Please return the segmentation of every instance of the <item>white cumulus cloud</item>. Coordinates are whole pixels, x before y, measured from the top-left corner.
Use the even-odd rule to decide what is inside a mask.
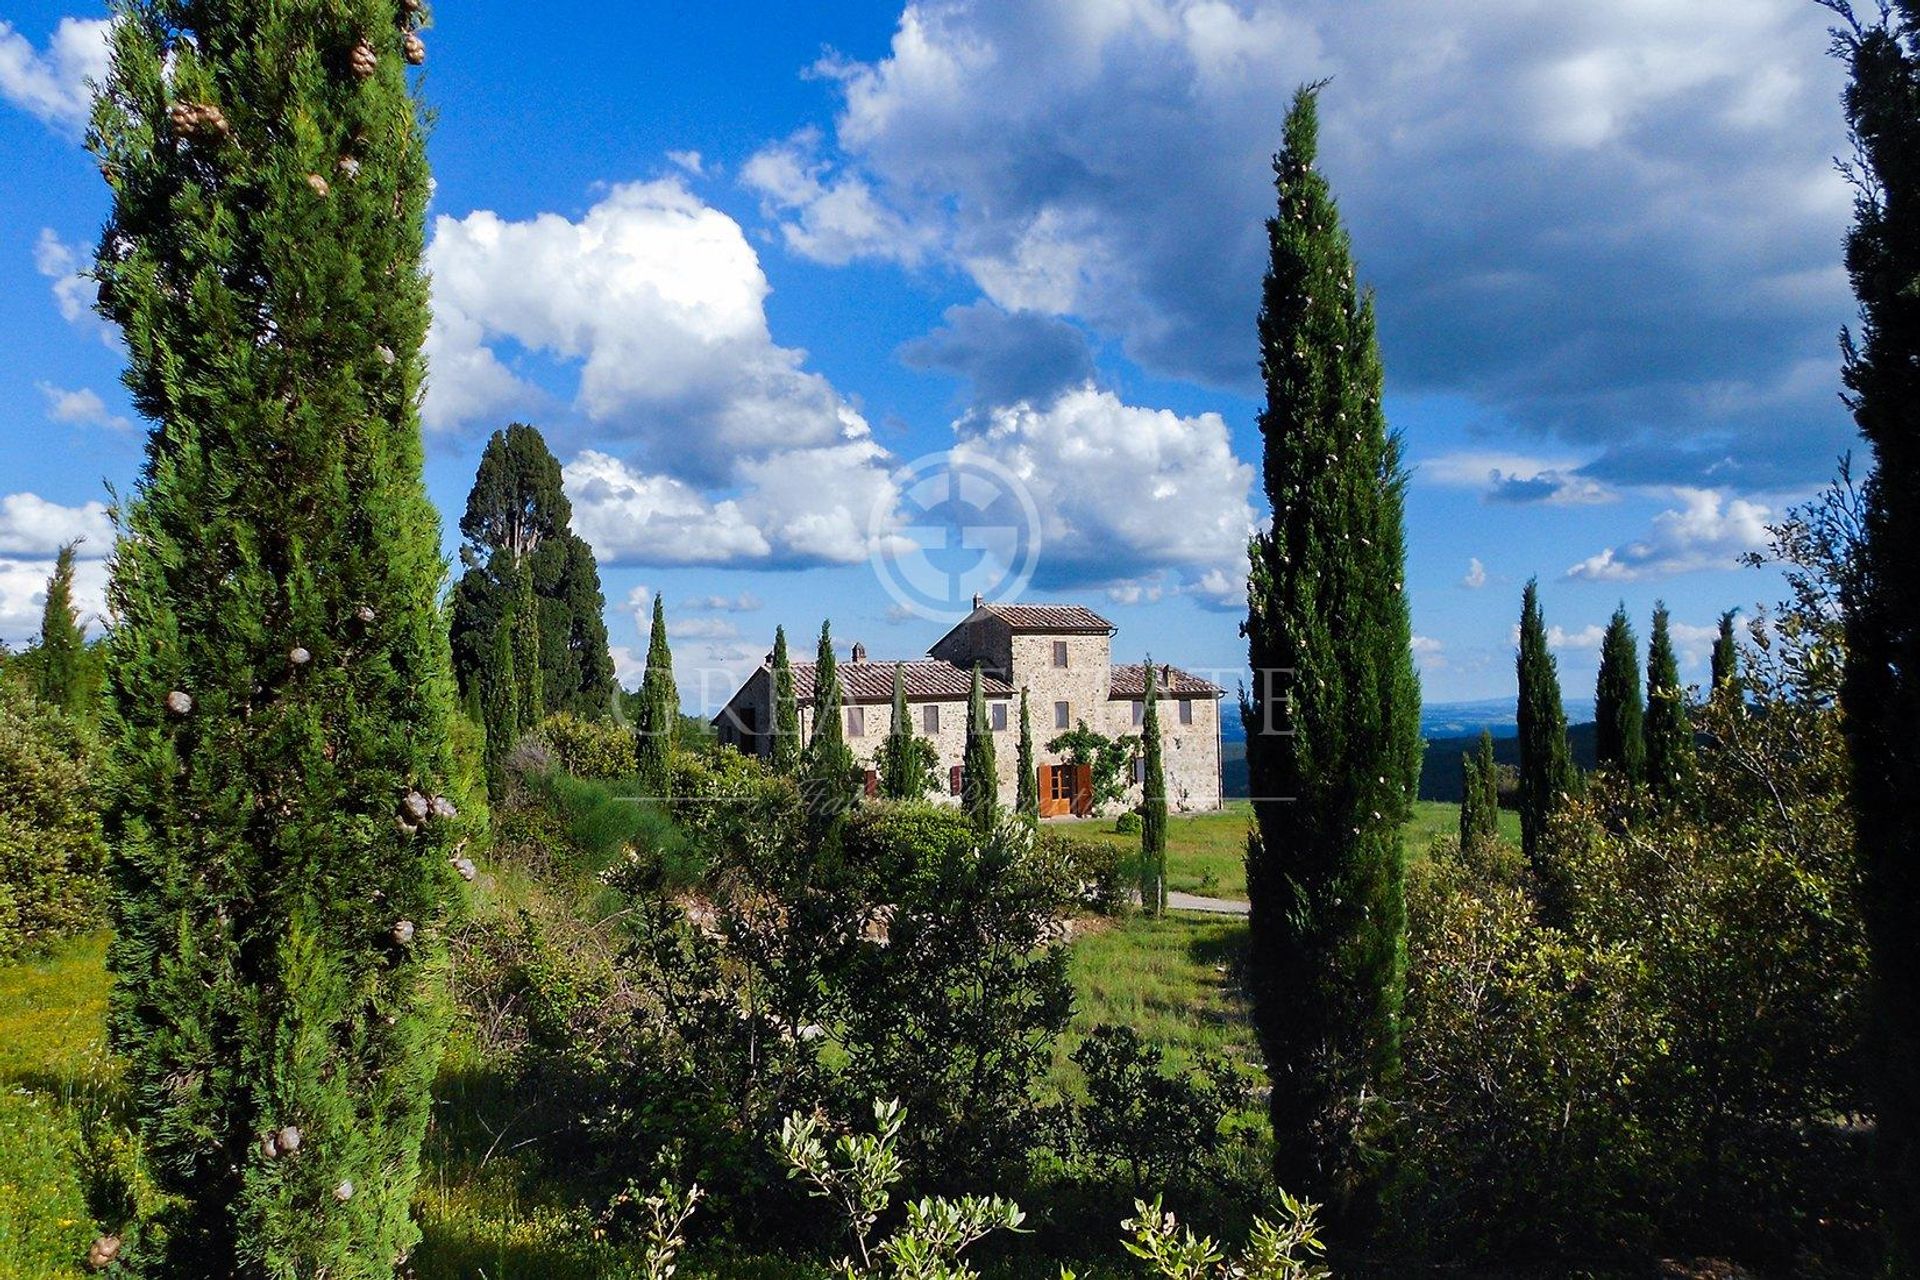
[[[1646,537],[1619,547],[1608,547],[1567,569],[1566,578],[1606,582],[1625,582],[1705,570],[1736,568],[1741,554],[1762,549],[1768,544],[1767,522],[1773,515],[1767,506],[1712,490],[1685,488],[1674,491],[1681,505],[1657,514]]]
[[[61,545],[79,540],[78,556],[88,559],[107,557],[113,544],[113,530],[105,505],[94,500],[71,508],[25,492],[0,496],[0,555],[50,560]]]
[[[108,35],[112,20],[63,17],[42,52],[10,23],[0,20],[0,96],[70,137],[78,137],[87,124],[91,108],[90,82],[103,82],[109,70]]]
[[[102,427],[116,431],[129,431],[132,426],[130,420],[111,411],[101,396],[90,388],[66,389],[42,381],[38,386],[47,401],[47,415],[53,421],[70,425]]]

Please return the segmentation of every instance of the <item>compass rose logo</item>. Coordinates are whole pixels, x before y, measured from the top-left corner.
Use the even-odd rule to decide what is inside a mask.
[[[1011,471],[990,460],[947,451],[922,457],[895,472],[898,501],[877,503],[869,522],[875,572],[896,602],[916,615],[940,622],[955,622],[969,615],[975,595],[989,601],[1017,598],[1032,579],[1040,548],[1040,514],[1029,490]]]

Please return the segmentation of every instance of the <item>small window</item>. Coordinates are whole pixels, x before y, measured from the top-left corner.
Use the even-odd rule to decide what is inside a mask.
[[[1134,700],[1132,704],[1132,724],[1137,727],[1143,725],[1146,705],[1144,700]]]
[[[1144,786],[1146,779],[1147,768],[1144,756],[1139,756],[1134,759],[1133,780],[1135,784]]]
[[[1179,722],[1183,725],[1190,725],[1194,723],[1194,705],[1192,699],[1181,699],[1179,703]]]
[[[1053,666],[1057,668],[1067,668],[1069,664],[1068,659],[1068,643],[1064,641],[1053,641]]]
[[[1056,729],[1065,730],[1071,728],[1070,704],[1065,701],[1054,702],[1054,725]]]
[[[855,706],[846,708],[846,729],[849,737],[865,737],[865,707]]]
[[[1004,703],[993,703],[990,708],[990,720],[992,732],[1006,732],[1008,725],[1008,706]]]
[[[938,706],[933,704],[923,706],[922,717],[922,727],[924,732],[928,734],[938,734],[940,730],[940,710]]]
[[[1071,766],[1062,765],[1051,767],[1048,772],[1048,800],[1058,803],[1072,802],[1073,771]]]

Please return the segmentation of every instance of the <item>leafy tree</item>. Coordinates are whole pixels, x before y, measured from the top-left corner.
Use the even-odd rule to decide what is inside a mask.
[[[1876,1042],[1871,1057],[1879,1072],[1878,1138],[1895,1269],[1920,1270],[1920,931],[1912,927],[1920,906],[1920,740],[1920,600],[1909,586],[1911,551],[1920,544],[1920,491],[1915,446],[1920,437],[1920,304],[1911,287],[1920,270],[1920,174],[1912,161],[1920,146],[1920,12],[1906,0],[1880,8],[1877,22],[1861,25],[1843,0],[1829,0],[1844,25],[1835,35],[1835,51],[1850,67],[1844,108],[1854,149],[1855,222],[1847,241],[1846,264],[1860,309],[1860,331],[1843,333],[1842,350],[1849,408],[1874,454],[1875,472],[1866,485],[1864,539],[1845,591],[1847,659],[1843,697],[1853,765],[1852,789],[1875,973]]]
[[[532,731],[544,717],[545,703],[538,601],[535,594],[530,560],[515,573],[516,590],[508,628],[512,642],[516,680],[515,696],[518,726],[522,733]]]
[[[845,740],[844,699],[828,622],[823,622],[817,650],[812,705],[813,726],[803,763],[802,793],[806,808],[817,829],[834,827],[857,802],[855,759]]]
[[[1168,809],[1154,667],[1150,660],[1146,663],[1142,738],[1144,769],[1141,810],[1141,904],[1147,914],[1156,915],[1166,908],[1166,854]]]
[[[1023,687],[1020,696],[1020,718],[1017,760],[1016,813],[1036,823],[1039,817],[1039,793],[1031,721],[1028,690]]]
[[[1604,637],[1596,690],[1595,750],[1598,767],[1612,769],[1631,786],[1645,781],[1646,745],[1637,642],[1623,604],[1613,615]]]
[[[1656,803],[1669,803],[1679,797],[1694,766],[1693,732],[1685,687],[1681,684],[1677,660],[1670,637],[1668,610],[1663,603],[1656,606],[1647,664],[1648,709],[1646,718],[1647,770],[1650,789]]]
[[[969,697],[967,727],[962,766],[962,805],[981,832],[991,831],[998,818],[999,802],[997,763],[980,668],[976,663],[972,673]]]
[[[1491,732],[1483,728],[1475,753],[1462,755],[1463,787],[1459,840],[1462,850],[1471,851],[1488,847],[1499,838],[1498,811],[1498,770]]]
[[[914,733],[905,691],[902,665],[896,664],[894,671],[892,721],[888,734],[877,753],[880,792],[885,798],[900,801],[920,799],[935,787],[938,756],[934,744]]]
[[[1354,289],[1351,248],[1326,181],[1317,171],[1317,86],[1297,92],[1274,164],[1279,209],[1267,225],[1270,255],[1258,321],[1267,399],[1259,422],[1264,441],[1264,486],[1275,520],[1250,543],[1248,640],[1255,687],[1243,705],[1256,824],[1246,860],[1252,913],[1248,979],[1259,1037],[1274,1084],[1271,1103],[1278,1180],[1291,1188],[1346,1198],[1355,1190],[1373,1100],[1397,1071],[1404,964],[1404,851],[1399,831],[1410,811],[1420,763],[1419,690],[1411,654],[1411,621],[1404,587],[1404,475],[1400,442],[1385,420],[1373,299]]]
[[[1544,896],[1551,911],[1555,878],[1543,843],[1549,819],[1577,789],[1576,771],[1570,754],[1556,661],[1550,650],[1535,579],[1525,587],[1517,663],[1518,697],[1517,717],[1520,757],[1518,801],[1524,855],[1541,880]]]
[[[639,713],[636,725],[638,774],[647,795],[664,800],[671,795],[672,755],[680,718],[679,697],[675,681],[664,611],[663,595],[655,593],[650,633],[640,693]]]
[[[494,807],[504,806],[508,797],[510,780],[508,762],[519,740],[521,723],[520,682],[516,675],[512,630],[503,626],[494,629],[490,662],[480,673],[475,686],[481,697],[481,721],[485,730],[485,768],[488,796]]]
[[[772,656],[772,680],[774,696],[773,729],[770,762],[774,774],[791,777],[798,769],[802,752],[798,708],[788,646],[783,626],[777,626]]]
[[[1250,1091],[1227,1057],[1207,1054],[1187,1070],[1171,1069],[1160,1046],[1142,1039],[1138,1032],[1126,1025],[1100,1024],[1091,1028],[1070,1056],[1085,1081],[1086,1102],[1064,1107],[1069,1149],[1111,1172],[1124,1173],[1133,1192],[1194,1177],[1204,1161],[1223,1147],[1223,1122],[1245,1104]]]
[[[421,263],[428,181],[421,107],[408,88],[406,57],[423,57],[412,8],[393,0],[295,0],[263,6],[120,0],[90,143],[114,196],[95,265],[102,311],[123,330],[133,404],[153,425],[137,486],[124,508],[111,585],[109,738],[113,778],[105,822],[112,848],[111,1041],[121,1057],[163,1220],[131,1239],[118,1264],[146,1275],[389,1277],[420,1235],[409,1213],[445,1030],[446,923],[456,895],[459,789],[449,737],[455,692],[438,596],[444,576],[436,515],[424,489],[418,417],[429,297]]]
[[[90,738],[72,719],[33,697],[21,684],[0,679],[0,817],[0,959],[9,959],[63,936],[97,926],[100,907],[100,876],[103,860],[98,811],[100,786]]]
[[[1720,617],[1717,635],[1711,656],[1711,697],[1731,700],[1737,704],[1740,699],[1739,651],[1734,622],[1738,610],[1728,610]]]
[[[85,681],[86,644],[72,597],[77,543],[68,543],[58,549],[55,569],[48,582],[37,655],[38,696],[42,702],[72,714],[80,713],[87,693]]]
[[[616,688],[604,617],[605,604],[592,547],[570,530],[571,506],[564,490],[560,467],[537,428],[517,423],[493,434],[484,451],[460,526],[465,543],[460,554],[468,567],[453,591],[451,629],[456,671],[465,690],[487,663],[493,629],[512,614],[521,590],[521,570],[530,569],[537,608],[528,615],[538,629],[541,703],[535,720],[555,711],[596,719],[613,703]],[[520,670],[529,670],[524,651]]]

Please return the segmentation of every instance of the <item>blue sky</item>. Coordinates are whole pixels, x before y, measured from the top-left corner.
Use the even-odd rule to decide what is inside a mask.
[[[1779,513],[1823,484],[1854,437],[1837,397],[1836,331],[1852,314],[1839,258],[1850,199],[1831,162],[1844,142],[1821,10],[1805,0],[1604,0],[1573,6],[1541,0],[975,0],[971,3],[515,5],[476,0],[445,7],[428,32],[424,90],[435,111],[428,482],[451,532],[486,433],[517,418],[542,426],[565,466],[579,528],[601,555],[615,653],[631,671],[643,642],[631,602],[664,591],[689,704],[719,702],[781,624],[804,637],[831,613],[837,636],[889,657],[920,653],[944,624],[904,608],[874,564],[918,557],[904,466],[952,450],[974,473],[1012,478],[1036,520],[1029,598],[1085,601],[1120,624],[1116,645],[1227,677],[1245,660],[1235,610],[1246,529],[1262,516],[1253,327],[1279,120],[1295,84],[1325,76],[1323,158],[1379,304],[1390,413],[1415,467],[1409,494],[1409,584],[1429,700],[1506,694],[1521,584],[1538,574],[1570,696],[1589,693],[1600,625],[1622,599],[1640,622],[1665,598],[1694,679],[1719,612],[1776,597],[1775,580],[1735,565]],[[136,476],[142,431],[118,386],[119,359],[80,279],[107,197],[78,140],[86,76],[99,72],[100,8],[7,0],[0,16],[0,343],[0,638],[29,636],[53,546],[84,533],[83,597],[97,604],[110,534],[98,503]]]

